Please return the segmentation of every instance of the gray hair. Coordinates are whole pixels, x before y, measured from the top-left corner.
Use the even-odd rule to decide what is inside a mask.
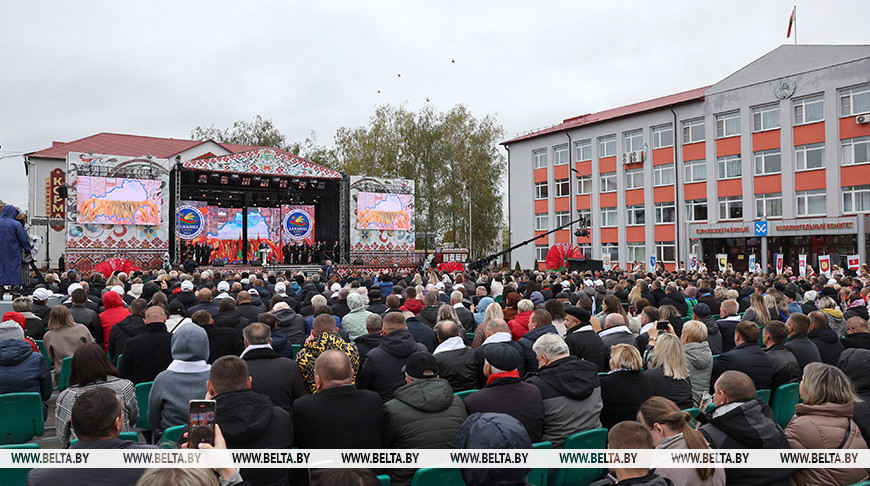
[[[550,360],[555,360],[569,355],[569,349],[563,338],[562,338],[557,334],[551,333],[547,333],[537,339],[532,348],[536,355],[544,355]]]
[[[319,294],[312,297],[311,302],[312,308],[315,308],[321,306],[327,305],[327,299],[322,295]]]
[[[625,325],[625,318],[620,314],[616,312],[612,312],[606,316],[605,321],[605,329],[618,326]]]
[[[456,290],[451,293],[450,297],[451,303],[455,302],[457,303],[462,301],[463,297],[461,292],[457,290]]]
[[[265,324],[259,322],[255,322],[245,327],[243,331],[244,340],[246,341],[248,345],[256,345],[269,344],[271,337],[271,332],[269,327]]]
[[[517,306],[518,312],[525,312],[534,310],[535,307],[532,301],[528,299],[523,299],[518,302]]]

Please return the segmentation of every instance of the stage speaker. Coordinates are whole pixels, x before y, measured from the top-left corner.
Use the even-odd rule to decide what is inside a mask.
[[[222,261],[214,261],[212,264],[212,266],[218,267],[222,267],[226,264]]]
[[[353,265],[363,265],[366,263],[363,260],[359,259],[353,261]]]
[[[583,272],[589,270],[594,271],[603,269],[603,262],[600,260],[596,260],[581,258],[568,258],[568,262],[569,272]]]
[[[255,259],[251,261],[251,265],[257,266],[261,266],[262,265],[262,261],[258,259]]]

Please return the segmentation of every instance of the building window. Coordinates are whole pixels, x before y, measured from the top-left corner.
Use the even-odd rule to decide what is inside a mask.
[[[562,165],[566,164],[570,162],[569,151],[568,144],[553,147],[554,155],[554,166],[558,165]]]
[[[654,171],[654,185],[657,186],[673,185],[675,181],[675,170],[673,164],[662,165],[654,166],[653,173]]]
[[[686,203],[687,208],[686,217],[686,222],[704,222],[708,220],[707,199],[697,199],[695,200],[687,200]]]
[[[602,220],[601,225],[603,227],[615,227],[618,223],[617,208],[613,207],[609,208],[601,208],[601,216]]]
[[[720,215],[719,220],[737,220],[742,219],[743,215],[742,213],[743,209],[743,201],[741,196],[736,196],[732,197],[724,197],[719,199]]]
[[[632,242],[627,244],[628,250],[628,258],[629,262],[646,262],[647,259],[645,243],[637,242]]]
[[[657,262],[662,263],[676,263],[675,246],[674,242],[656,242],[656,258]]]
[[[599,158],[609,157],[616,156],[616,135],[612,135],[608,136],[599,138]]]
[[[532,152],[533,159],[534,169],[546,168],[548,163],[548,155],[546,149],[540,149]]]
[[[777,103],[753,108],[753,131],[757,132],[780,128],[779,111],[779,104]]]
[[[619,249],[617,244],[608,244],[604,243],[606,244],[602,244],[602,255],[609,255],[612,262],[619,262]]]
[[[823,95],[814,96],[800,99],[794,101],[794,111],[795,125],[810,123],[819,122],[824,120],[824,100]]]
[[[816,169],[824,167],[824,156],[825,150],[824,143],[817,143],[815,144],[801,145],[795,147],[796,171]]]
[[[706,172],[706,159],[700,159],[698,160],[684,162],[685,176],[685,183],[700,182],[706,181],[707,177]]]
[[[676,222],[675,206],[675,202],[664,202],[660,203],[655,203],[655,224],[672,223]]]
[[[554,181],[555,185],[555,197],[566,197],[570,195],[570,179],[566,178],[567,179],[559,179]]]
[[[627,206],[628,216],[628,225],[633,226],[641,226],[645,224],[645,210],[644,205],[637,205],[635,206]]]
[[[592,160],[592,145],[591,140],[584,140],[574,143],[575,151],[575,156],[577,161],[583,161]]]
[[[569,211],[560,211],[555,213],[555,228],[561,227],[567,225],[571,222],[570,215]]]
[[[591,209],[586,208],[588,209],[578,209],[577,212],[577,218],[581,220],[581,218],[586,220],[587,226],[591,226]]]
[[[586,243],[588,244],[578,244],[577,246],[580,252],[587,258],[591,258],[591,244]]]
[[[843,212],[865,212],[870,211],[870,185],[862,185],[860,186],[843,187]]]
[[[848,116],[866,113],[870,112],[870,84],[840,91],[840,116]]]
[[[644,187],[644,171],[642,168],[625,170],[626,182],[626,189],[636,189]]]
[[[644,147],[643,146],[643,130],[633,130],[635,131],[625,132],[624,135],[624,143],[623,147],[625,152],[642,151]]]
[[[546,244],[535,244],[535,258],[537,262],[544,262],[549,249],[549,246]]]
[[[582,195],[587,194],[591,194],[592,190],[592,182],[591,177],[587,176],[577,176],[577,182],[578,194]]]
[[[739,111],[730,113],[722,114],[716,116],[717,138],[721,138],[740,135],[740,124]]]
[[[545,231],[549,230],[549,223],[548,214],[544,213],[545,214],[535,214],[535,231]]]
[[[673,127],[671,124],[652,128],[653,149],[655,149],[674,146]]]
[[[755,175],[760,175],[777,174],[781,172],[781,156],[780,149],[771,149],[773,150],[760,151],[754,153],[755,165]]]
[[[865,163],[870,162],[870,137],[859,137],[857,138],[845,139],[841,141],[841,151],[842,165],[848,165]]]
[[[548,198],[548,182],[535,182],[535,199],[539,200]]]
[[[717,159],[718,169],[718,179],[725,179],[738,178],[742,176],[742,163],[740,155],[730,155],[728,156],[720,157]]]
[[[826,215],[826,194],[824,189],[820,190],[797,191],[797,216],[801,216]]]
[[[760,219],[769,218],[778,218],[782,217],[782,193],[771,193],[769,194],[759,194],[755,196],[756,204],[756,217]]]
[[[612,192],[617,190],[617,177],[616,172],[607,173],[601,174],[601,186],[600,190],[603,194],[603,192]]]
[[[682,125],[683,129],[683,144],[687,144],[705,141],[705,129],[703,117],[698,119],[684,121]]]

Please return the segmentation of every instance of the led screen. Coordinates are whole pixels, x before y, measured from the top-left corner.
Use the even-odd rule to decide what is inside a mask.
[[[79,176],[77,183],[77,206],[79,217],[79,222],[97,224],[144,225],[158,225],[162,222],[160,213],[162,204],[161,180],[152,180]]]
[[[404,194],[358,192],[357,197],[357,229],[378,230],[411,231],[412,221],[414,209],[414,195]]]

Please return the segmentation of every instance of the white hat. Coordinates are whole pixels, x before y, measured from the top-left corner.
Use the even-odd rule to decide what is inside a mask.
[[[253,288],[252,288],[248,290],[249,295],[255,295],[259,296],[259,294],[257,290]]]
[[[188,280],[186,280],[181,283],[181,290],[184,291],[190,291],[194,289],[194,286],[192,282]]]
[[[442,290],[446,287],[445,286],[443,282],[440,281],[435,284],[435,288],[440,289],[438,290]]]
[[[114,286],[109,290],[116,292],[118,294],[123,297],[125,294],[124,288],[118,285]]]
[[[37,300],[44,301],[51,297],[53,294],[51,291],[45,288],[36,288],[33,293],[33,298]]]
[[[79,289],[83,289],[83,287],[78,283],[72,283],[68,288],[68,295],[71,296],[71,295],[75,290]]]
[[[24,340],[25,336],[24,332],[20,325],[16,322],[12,320],[7,320],[0,323],[0,341],[12,339],[19,340]]]
[[[340,291],[341,290],[341,286],[340,284],[336,282],[335,284],[334,282],[330,288],[331,291],[336,292]]]
[[[278,293],[286,292],[286,284],[283,282],[279,282],[277,283],[276,283],[274,288],[277,294]]]
[[[217,290],[220,292],[227,292],[230,290],[230,286],[228,282],[224,281],[220,281],[217,286]]]

